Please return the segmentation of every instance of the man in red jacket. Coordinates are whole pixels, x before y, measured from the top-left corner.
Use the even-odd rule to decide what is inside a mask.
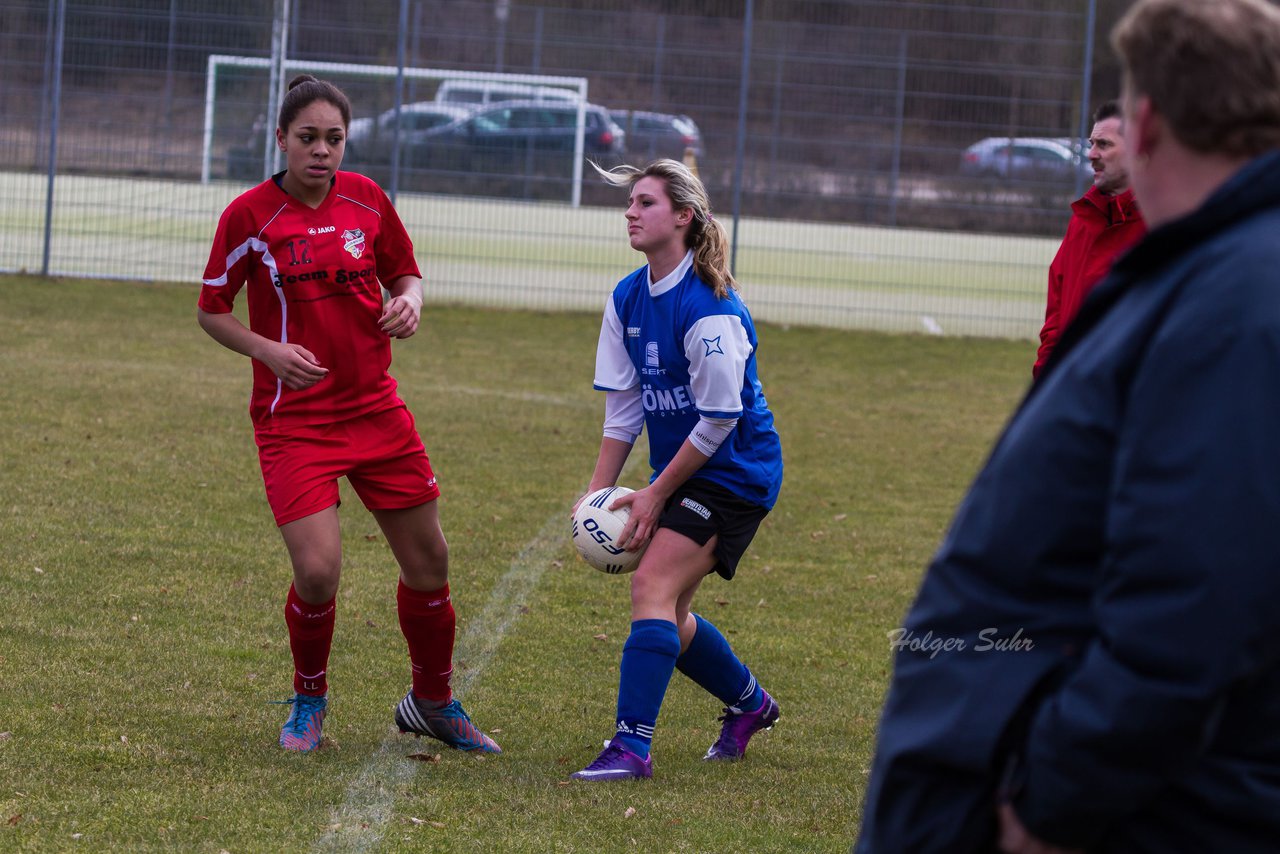
[[[1106,275],[1116,257],[1145,235],[1146,228],[1129,187],[1129,177],[1123,161],[1124,153],[1120,107],[1114,100],[1100,105],[1095,114],[1088,156],[1094,171],[1093,184],[1085,195],[1072,204],[1072,216],[1062,243],[1050,267],[1045,321],[1040,334],[1041,342],[1032,371],[1037,378],[1061,334],[1081,306],[1090,290]]]

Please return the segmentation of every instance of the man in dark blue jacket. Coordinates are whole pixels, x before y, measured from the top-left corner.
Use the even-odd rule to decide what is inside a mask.
[[[1095,290],[1063,337],[964,500],[903,625],[889,634],[897,651],[864,810],[858,854],[929,852],[1221,852],[1245,854],[1280,852],[1280,8],[1261,0],[1138,0],[1111,37],[1125,68],[1125,133],[1132,182],[1151,231]]]

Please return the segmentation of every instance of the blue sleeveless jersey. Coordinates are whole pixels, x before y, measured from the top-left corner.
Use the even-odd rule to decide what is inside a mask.
[[[693,272],[691,252],[673,273],[651,285],[647,265],[619,282],[606,306],[597,356],[595,389],[609,391],[640,390],[654,479],[666,468],[701,417],[738,419],[736,427],[695,476],[718,483],[746,500],[772,509],[779,493],[783,469],[780,441],[757,374],[755,329],[748,310],[735,291],[722,300]]]

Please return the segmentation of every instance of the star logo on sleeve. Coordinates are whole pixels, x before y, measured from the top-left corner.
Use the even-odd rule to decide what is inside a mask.
[[[701,339],[706,348],[705,356],[709,356],[716,353],[725,354],[720,344],[721,336],[716,336],[715,338],[709,339],[705,338]]]

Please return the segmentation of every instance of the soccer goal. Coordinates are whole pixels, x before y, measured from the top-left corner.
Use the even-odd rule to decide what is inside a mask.
[[[530,93],[531,98],[541,100],[554,97],[576,103],[576,138],[574,143],[570,202],[575,208],[580,204],[586,128],[587,79],[576,77],[468,71],[325,62],[286,59],[282,64],[282,83],[296,73],[313,73],[342,84],[350,80],[385,80],[392,85],[402,72],[404,80],[437,84],[438,91],[453,88]],[[214,129],[218,117],[228,115],[227,111],[219,109],[220,88],[226,88],[234,71],[240,71],[239,78],[252,77],[253,89],[260,91],[259,72],[270,74],[273,61],[267,58],[216,54],[208,56],[202,151],[201,182],[208,184],[213,176],[215,139],[230,139],[236,129]],[[231,149],[245,173],[235,177],[265,178],[276,169],[277,153],[271,139],[271,131],[274,127],[274,109],[279,101],[268,91],[266,100],[249,111],[257,116],[253,121],[240,121],[240,132],[252,125],[246,144]],[[242,120],[246,111],[240,109]]]

